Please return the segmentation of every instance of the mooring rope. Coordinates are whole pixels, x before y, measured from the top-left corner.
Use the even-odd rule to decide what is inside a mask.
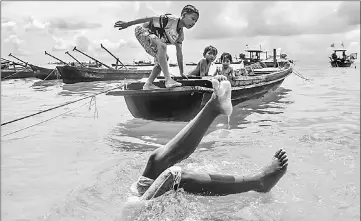
[[[311,81],[313,80],[303,77],[295,67],[293,67],[293,73],[299,77],[307,81]]]
[[[85,103],[75,108],[61,114],[55,116],[46,120],[40,122],[29,126],[15,131],[11,132],[1,136],[2,137],[3,137],[19,132],[24,130],[35,126],[46,122],[56,118],[70,112],[83,106],[87,104],[88,103]]]
[[[50,73],[51,74],[47,74],[49,75],[43,80],[46,80],[56,69],[55,67]]]
[[[2,126],[24,119],[40,114],[52,110],[68,105],[72,103],[73,103],[92,97],[94,97],[101,94],[106,93],[112,90],[114,90],[119,88],[123,85],[112,88],[108,90],[103,91],[92,95],[87,96],[83,98],[78,99],[78,100],[67,102],[63,104],[59,105],[55,107],[40,111],[36,113],[32,114],[13,120],[3,123],[0,125]]]

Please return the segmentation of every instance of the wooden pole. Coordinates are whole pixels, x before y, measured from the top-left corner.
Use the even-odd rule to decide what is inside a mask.
[[[66,65],[67,65],[69,64],[57,58],[52,55],[51,55],[45,51],[45,55],[47,55],[61,62]]]
[[[118,58],[114,55],[101,44],[101,48],[102,48],[106,51],[112,56],[116,59],[116,70],[117,68],[118,62],[122,64],[122,66],[126,68],[127,70],[127,67],[118,59],[120,58]]]
[[[109,69],[114,69],[112,68],[107,65],[88,55],[83,52],[82,52],[76,48],[76,45],[73,49],[74,52],[74,50],[77,51],[82,54],[95,61],[103,65]]]
[[[276,54],[276,49],[273,49],[273,57],[274,67],[277,67],[277,63]]]
[[[82,66],[84,65],[74,57],[67,51],[64,53],[68,55],[76,61]]]

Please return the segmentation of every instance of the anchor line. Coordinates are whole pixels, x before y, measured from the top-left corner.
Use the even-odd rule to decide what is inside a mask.
[[[48,111],[56,109],[70,104],[75,103],[88,98],[97,96],[98,95],[109,92],[110,91],[117,89],[122,86],[123,85],[121,85],[101,92],[78,99],[78,100],[67,102],[63,104],[59,105],[55,107],[40,111],[36,113],[32,114],[13,120],[3,123],[0,125],[3,126],[21,120],[37,115],[43,113],[48,112]]]

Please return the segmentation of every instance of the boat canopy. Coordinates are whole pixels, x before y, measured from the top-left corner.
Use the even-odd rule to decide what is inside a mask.
[[[348,51],[345,49],[333,49],[333,51],[337,52],[338,51]]]

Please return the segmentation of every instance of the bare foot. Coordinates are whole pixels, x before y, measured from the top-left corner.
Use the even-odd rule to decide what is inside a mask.
[[[143,86],[143,90],[151,90],[160,89],[162,88],[158,87],[155,85],[151,83],[146,82]]]
[[[212,80],[212,83],[214,91],[212,95],[212,97],[215,101],[216,106],[219,110],[221,114],[224,114],[229,116],[232,114],[233,108],[231,101],[231,85],[230,83],[225,76],[221,75],[217,75],[219,76],[215,76]]]
[[[171,78],[170,79],[165,81],[165,87],[168,88],[178,87],[182,86],[182,84],[178,82],[177,82]]]
[[[260,188],[255,190],[255,191],[262,192],[267,192],[271,190],[277,183],[286,172],[288,164],[288,161],[286,153],[283,149],[279,149],[275,154],[270,165],[266,166],[267,167],[262,168],[262,171],[258,176],[260,180],[261,187]]]

